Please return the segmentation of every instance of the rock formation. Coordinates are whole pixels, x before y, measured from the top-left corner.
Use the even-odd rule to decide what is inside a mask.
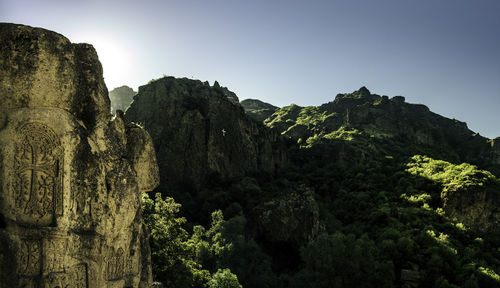
[[[109,100],[97,54],[90,44],[71,44],[63,35],[42,29],[19,25],[2,23],[0,31],[0,287],[149,287],[151,283],[151,271],[148,238],[148,233],[142,223],[141,212],[141,193],[155,188],[159,183],[158,171],[151,139],[146,131],[124,120],[122,115],[111,118]]]
[[[127,86],[121,86],[109,91],[109,96],[111,103],[111,109],[113,114],[115,114],[116,110],[120,110],[125,111],[130,104],[131,104],[133,100],[133,96],[138,92],[135,91],[131,88]]]
[[[257,238],[264,242],[279,243],[289,243],[297,250],[304,246],[318,235],[320,231],[319,216],[319,209],[314,197],[314,193],[312,189],[303,185],[295,188],[295,191],[287,191],[282,196],[274,198],[270,201],[264,203],[255,208],[255,212],[257,216],[256,226],[259,231],[257,231]]]
[[[140,87],[134,101],[126,112],[126,118],[143,126],[152,136],[162,177],[162,182],[159,190],[163,192],[198,190],[208,182],[217,179],[228,179],[259,171],[273,174],[285,162],[286,156],[280,140],[279,133],[247,118],[242,107],[229,98],[227,88],[221,88],[217,82],[212,86],[205,82],[183,78],[166,77]]]
[[[219,83],[216,81],[215,80],[213,87],[221,92],[222,92],[223,95],[227,97],[228,100],[234,104],[239,104],[239,99],[235,93],[231,91],[226,87],[221,87]],[[208,82],[206,82],[203,84],[208,86]]]
[[[470,227],[474,227],[482,231],[495,233],[500,226],[500,200],[499,195],[500,187],[500,183],[493,181],[484,183],[477,181],[468,181],[467,185],[463,185],[451,183],[443,189],[440,196],[443,203],[443,209],[450,218],[456,219]],[[473,175],[477,177],[480,175]]]

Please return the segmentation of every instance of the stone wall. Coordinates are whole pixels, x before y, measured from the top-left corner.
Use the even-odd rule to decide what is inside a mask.
[[[158,169],[151,137],[141,128],[124,120],[122,114],[111,119],[109,99],[102,75],[102,69],[95,51],[89,44],[72,44],[63,36],[47,30],[0,22],[0,287],[149,287],[151,283],[151,269],[147,231],[141,219],[141,193],[155,188],[159,182]]]

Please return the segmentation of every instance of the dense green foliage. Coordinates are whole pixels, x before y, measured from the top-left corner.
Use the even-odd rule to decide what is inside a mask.
[[[210,278],[209,271],[202,269],[200,264],[195,261],[195,247],[191,241],[188,233],[182,225],[186,223],[186,219],[178,216],[181,205],[177,203],[171,198],[162,199],[161,194],[157,193],[154,202],[147,194],[143,194],[143,214],[144,220],[151,232],[150,241],[152,252],[153,274],[155,279],[162,282],[168,287],[205,287]]]
[[[407,171],[413,175],[416,175],[424,177],[434,182],[439,183],[445,187],[445,189],[452,189],[453,187],[464,188],[468,188],[472,186],[482,186],[486,187],[489,184],[493,184],[498,182],[495,176],[491,173],[487,171],[479,169],[475,166],[467,163],[463,163],[459,165],[454,165],[448,162],[440,160],[435,160],[431,158],[418,155],[411,158]]]
[[[339,287],[387,287],[400,285],[402,271],[408,269],[418,271],[420,276],[420,287],[448,287],[444,283],[461,287],[467,283],[473,287],[496,287],[500,285],[495,279],[500,268],[498,238],[491,234],[482,233],[446,217],[441,206],[439,196],[445,184],[429,181],[426,174],[421,174],[416,167],[426,167],[428,163],[443,163],[421,156],[410,158],[407,165],[390,158],[379,161],[371,161],[362,166],[353,167],[343,170],[333,167],[311,168],[307,174],[291,176],[316,187],[318,203],[323,203],[322,215],[328,235],[319,245],[312,241],[305,250],[315,252],[309,246],[314,245],[328,246],[320,249],[311,257],[305,258],[302,251],[302,257],[306,264],[304,274],[307,270],[319,280],[329,275],[342,274],[342,270],[334,271],[331,262],[323,267],[330,269],[321,276],[316,274],[322,270],[317,266],[310,267],[308,259],[319,259],[325,251],[329,251],[327,239],[352,237],[348,242],[354,245],[355,239],[363,240],[357,244],[364,248],[352,247],[348,250],[361,252],[365,248],[364,261],[371,262],[369,271],[358,265],[360,256],[352,255],[338,256],[349,263],[342,263],[341,267],[352,265],[358,273],[363,273],[359,278],[367,280],[361,284],[337,284],[342,280],[329,279],[323,288],[332,285]],[[463,166],[446,163],[453,171],[460,171]],[[383,280],[392,279],[389,283],[380,284],[375,276],[381,276]],[[350,277],[340,277],[344,281],[358,278],[354,275]],[[467,181],[482,181],[471,176]],[[337,251],[330,251],[329,255],[336,255]],[[488,269],[490,276],[485,273],[483,269]],[[489,174],[483,170],[479,175]]]
[[[229,269],[219,269],[212,277],[208,284],[209,288],[242,288],[241,284],[238,281],[237,276],[232,273]]]
[[[291,164],[276,175],[256,174],[225,181],[216,179],[198,191],[190,190],[182,200],[184,218],[179,216],[180,206],[168,198],[164,200],[157,196],[155,202],[145,197],[145,219],[150,228],[155,277],[170,287],[241,287],[280,287],[500,287],[500,230],[494,229],[486,230],[472,223],[483,220],[475,216],[481,208],[495,206],[455,201],[463,196],[479,202],[498,201],[500,191],[499,178],[481,166],[464,163],[458,159],[473,159],[466,147],[456,146],[459,140],[437,142],[447,135],[438,130],[439,118],[428,134],[408,135],[397,131],[413,131],[417,126],[398,124],[388,128],[361,121],[359,117],[378,113],[375,109],[385,105],[394,110],[409,109],[406,115],[410,117],[427,110],[421,107],[405,107],[402,99],[389,100],[370,94],[365,88],[353,93],[338,96],[334,103],[316,107],[287,106],[277,111],[264,123],[281,131],[292,143],[289,153]],[[302,243],[284,235],[275,235],[278,231],[263,231],[261,216],[282,213],[283,225],[297,222],[293,214],[284,214],[283,195],[299,194],[297,187],[304,187],[311,193],[319,212],[317,229],[296,229],[302,232],[311,231],[308,240]],[[463,210],[463,217],[450,217],[447,209]],[[463,124],[444,121],[458,130]],[[353,112],[357,104],[369,112]],[[499,228],[493,212],[490,220],[495,228]],[[373,121],[385,121],[383,115]],[[477,137],[471,141],[483,142]],[[451,207],[459,202],[461,207]]]
[[[418,271],[420,287],[500,287],[499,277],[500,263],[499,237],[493,233],[483,233],[447,217],[441,206],[440,193],[451,185],[470,185],[475,182],[484,185],[498,181],[492,174],[467,164],[456,165],[443,161],[417,155],[401,163],[389,156],[351,167],[306,165],[289,169],[279,180],[243,181],[246,186],[238,189],[257,193],[245,194],[248,198],[261,197],[263,190],[270,195],[288,187],[303,183],[314,188],[316,200],[320,205],[320,220],[324,228],[321,234],[298,252],[302,264],[282,273],[271,269],[272,251],[268,257],[252,238],[245,237],[245,229],[251,229],[240,207],[253,207],[252,199],[240,199],[243,205],[222,201],[216,204],[236,215],[225,221],[220,210],[212,213],[211,227],[207,231],[201,226],[194,226],[191,237],[181,227],[185,220],[175,217],[178,207],[171,199],[166,199],[173,210],[161,208],[168,222],[170,238],[157,238],[158,230],[152,224],[152,243],[159,243],[152,249],[164,254],[165,261],[153,258],[156,275],[189,275],[191,286],[178,284],[180,280],[172,281],[172,287],[195,287],[195,281],[206,281],[220,269],[230,268],[245,287],[398,287],[404,280],[401,276],[404,270]],[[235,186],[242,186],[241,181],[227,189],[217,190],[221,199],[236,192]],[[168,271],[169,263],[177,263],[175,272]],[[181,269],[193,271],[189,273],[178,273]],[[181,259],[173,260],[171,256],[175,255]],[[168,283],[172,280],[158,278]]]

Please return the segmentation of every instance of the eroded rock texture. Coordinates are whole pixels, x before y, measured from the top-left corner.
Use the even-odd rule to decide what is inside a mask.
[[[126,118],[142,125],[152,135],[163,181],[158,189],[163,192],[198,190],[214,179],[224,180],[243,176],[258,171],[273,174],[287,161],[279,133],[247,118],[243,109],[237,102],[236,95],[215,82],[214,86],[195,80],[164,77],[139,88],[138,94],[134,97],[134,101],[126,111]]]
[[[72,44],[63,36],[47,30],[19,25],[1,23],[0,28],[0,281],[0,287],[148,287],[151,283],[151,269],[148,251],[148,233],[142,223],[141,212],[141,192],[154,189],[159,182],[157,165],[151,139],[146,131],[124,120],[121,114],[111,119],[109,100],[98,57],[92,46],[85,44]]]

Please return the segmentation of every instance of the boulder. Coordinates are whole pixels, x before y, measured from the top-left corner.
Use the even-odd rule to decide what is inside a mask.
[[[155,188],[159,183],[158,169],[151,137],[141,128],[124,120],[123,114],[112,118],[107,90],[103,80],[101,64],[93,47],[87,44],[73,44],[64,36],[47,30],[20,25],[0,23],[0,253],[0,287],[149,287],[152,282],[148,238],[148,232],[142,221],[141,210],[141,194]]]

